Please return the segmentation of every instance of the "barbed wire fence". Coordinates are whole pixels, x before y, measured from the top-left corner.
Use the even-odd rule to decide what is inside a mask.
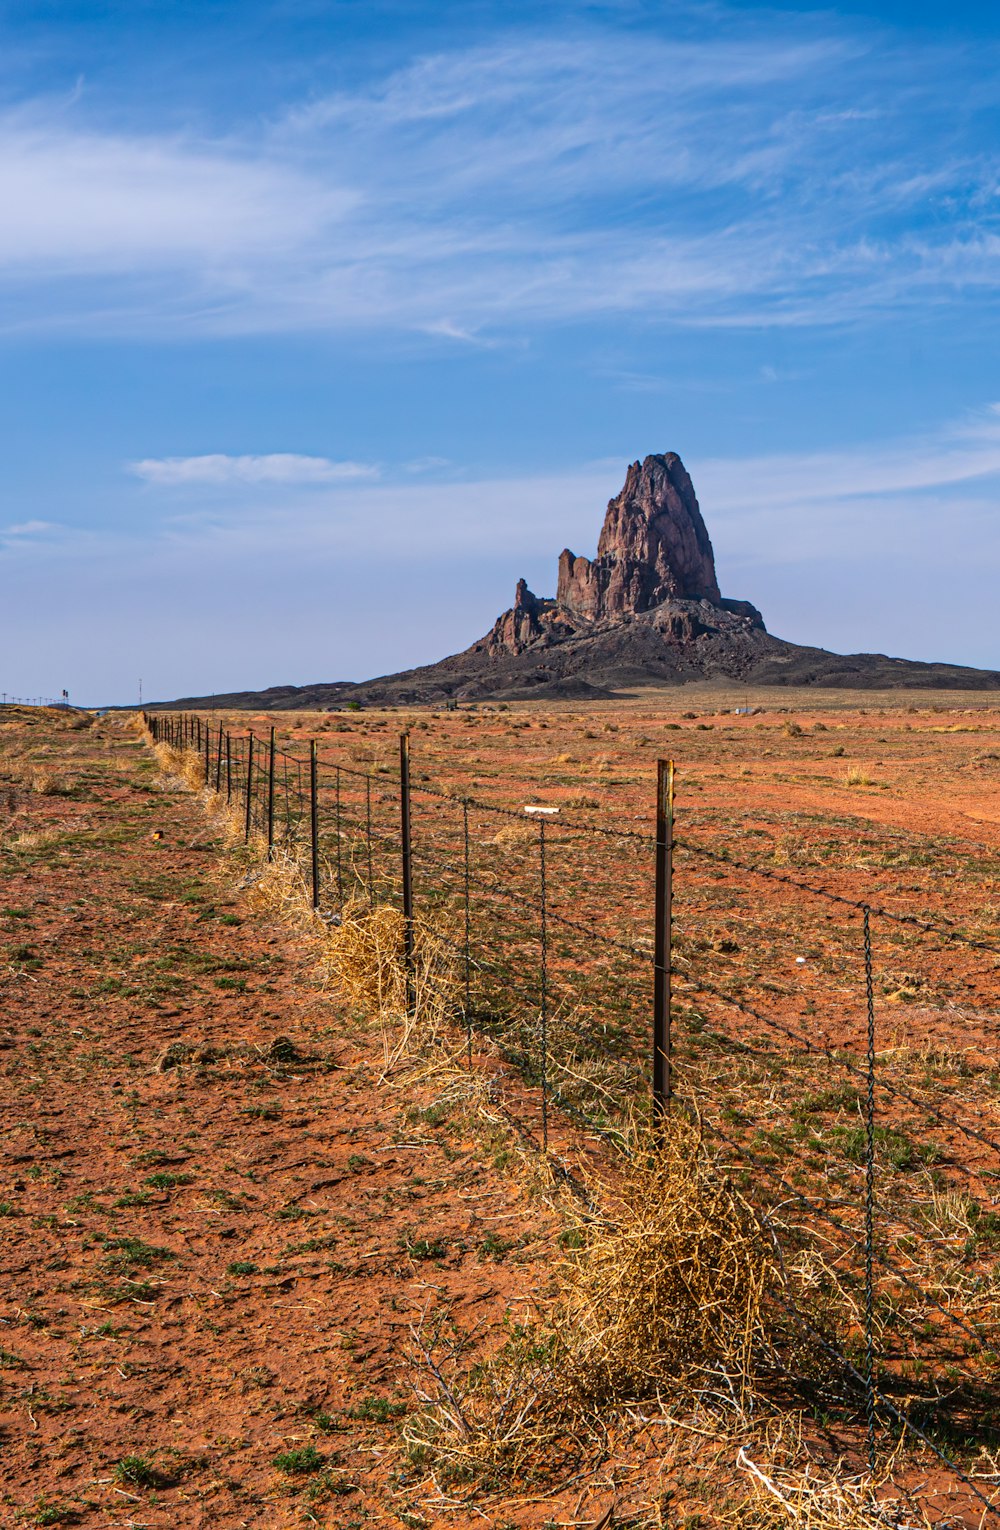
[[[1000,1518],[988,1486],[1000,1478],[975,1464],[1000,1442],[1000,1288],[994,1256],[1000,1247],[1000,1087],[995,1000],[1000,944],[952,923],[853,897],[675,830],[672,764],[659,761],[653,830],[567,822],[537,803],[518,811],[412,779],[408,735],[401,736],[399,764],[365,770],[322,752],[314,739],[305,757],[277,748],[274,729],[263,739],[185,714],[144,714],[152,738],[198,756],[205,782],[241,814],[245,837],[304,850],[312,907],[331,922],[353,906],[392,904],[402,912],[409,956],[415,917],[431,925],[453,954],[470,1069],[476,1034],[486,1037],[540,1095],[540,1148],[548,1150],[552,1110],[594,1135],[621,1143],[624,1123],[637,1112],[654,1128],[675,1109],[692,1113],[738,1183],[751,1186],[755,1203],[789,1259],[830,1272],[856,1305],[840,1341],[796,1303],[786,1304],[788,1324],[826,1354],[838,1377],[797,1378],[824,1418],[863,1427],[870,1471],[900,1435],[918,1439],[986,1517]],[[951,998],[918,1009],[913,1023],[887,1022],[886,991],[922,957],[947,955]]]

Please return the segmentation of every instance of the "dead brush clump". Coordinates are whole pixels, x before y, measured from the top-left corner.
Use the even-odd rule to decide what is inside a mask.
[[[291,846],[277,845],[272,848],[271,858],[267,859],[266,840],[253,837],[248,848],[253,863],[239,884],[251,912],[280,920],[296,928],[311,926],[315,920],[307,884],[307,870],[303,851]],[[243,840],[244,830],[236,815],[225,810],[225,803],[221,802],[220,813],[224,835],[232,844]]]
[[[153,752],[165,775],[181,779],[194,793],[204,788],[204,766],[202,758],[189,750],[178,749],[168,744],[160,743],[152,745]]]
[[[47,796],[64,795],[72,790],[72,784],[67,774],[44,767],[35,767],[28,772],[27,783],[33,792]]]
[[[737,1453],[737,1465],[748,1473],[749,1496],[723,1520],[735,1530],[777,1530],[790,1525],[800,1530],[890,1530],[904,1524],[927,1524],[926,1516],[916,1507],[897,1496],[886,1496],[882,1490],[889,1479],[891,1468],[884,1469],[878,1482],[867,1476],[837,1475],[808,1462],[804,1467],[763,1467],[752,1460],[744,1446]]]
[[[633,1152],[618,1174],[596,1188],[601,1211],[573,1229],[581,1244],[556,1270],[555,1292],[530,1322],[517,1326],[497,1354],[462,1377],[447,1375],[445,1366],[421,1343],[421,1358],[434,1383],[423,1395],[425,1409],[411,1418],[404,1431],[411,1464],[425,1468],[443,1487],[466,1481],[494,1487],[534,1472],[552,1472],[599,1441],[606,1412],[654,1397],[710,1406],[720,1393],[739,1406],[754,1389],[758,1361],[765,1364],[774,1349],[765,1310],[767,1293],[782,1280],[776,1253],[756,1214],[706,1151],[697,1125],[677,1116],[656,1139],[633,1132]]]
[[[526,821],[522,823],[514,822],[502,826],[489,842],[494,846],[503,847],[536,842],[538,837],[538,829],[536,824]]]
[[[64,795],[71,791],[74,783],[68,774],[40,764],[18,749],[0,750],[0,778],[29,790],[38,795]]]
[[[770,1348],[764,1312],[765,1295],[780,1276],[775,1249],[753,1209],[706,1151],[697,1124],[677,1116],[659,1137],[640,1145],[620,1179],[603,1183],[597,1192],[605,1213],[585,1228],[583,1254],[571,1267],[557,1328],[564,1334],[570,1374],[581,1395],[601,1405],[635,1399],[666,1388],[692,1391],[722,1378],[741,1395],[752,1386],[755,1358]]]
[[[446,1033],[458,1013],[460,985],[453,944],[440,926],[415,918],[412,928],[412,965],[407,969],[404,916],[397,908],[356,898],[346,903],[337,923],[328,926],[320,958],[321,968],[353,1007],[374,1020],[382,1031],[386,1067],[408,1052],[440,1042],[458,1046],[457,1038]]]

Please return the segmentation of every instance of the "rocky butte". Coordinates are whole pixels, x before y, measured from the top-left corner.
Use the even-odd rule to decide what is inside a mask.
[[[362,683],[346,682],[282,687],[215,697],[216,705],[282,708],[336,705],[352,700],[378,705],[487,699],[607,697],[650,686],[675,686],[689,681],[879,689],[924,687],[962,689],[1000,689],[1000,672],[893,658],[879,654],[836,655],[825,650],[789,643],[767,632],[760,612],[749,601],[724,598],[719,589],[712,545],[690,477],[676,452],[651,455],[628,466],[623,490],[609,502],[593,560],[564,549],[559,558],[555,598],[538,597],[520,579],[512,605],[471,648],[434,664]]]
[[[719,589],[711,541],[689,476],[678,454],[667,452],[629,465],[623,490],[608,505],[594,560],[564,550],[559,557],[556,599],[538,599],[521,579],[516,588],[514,606],[500,617],[489,634],[470,651],[484,651],[494,657],[519,654],[534,644],[599,633],[644,618],[671,644],[684,645],[709,632],[765,629],[760,612],[747,602],[723,599]]]

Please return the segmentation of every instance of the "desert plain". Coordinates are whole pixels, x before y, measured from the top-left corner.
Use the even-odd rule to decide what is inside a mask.
[[[746,1466],[857,1475],[865,1465],[865,1424],[821,1377],[804,1397],[771,1381],[752,1406],[654,1394],[625,1400],[533,1452],[496,1449],[488,1467],[436,1452],[424,1417],[473,1432],[469,1374],[536,1322],[587,1237],[587,1175],[598,1176],[627,1104],[646,1099],[656,760],[676,762],[673,1041],[676,1096],[700,1116],[707,1153],[784,1236],[800,1265],[818,1249],[841,1287],[827,1315],[852,1366],[863,1365],[858,1294],[867,1021],[861,905],[869,905],[877,1059],[878,1338],[886,1399],[916,1420],[884,1493],[913,1492],[931,1522],[976,1523],[997,1483],[996,1355],[1000,1071],[996,1065],[1000,822],[1000,696],[989,693],[796,691],[684,686],[602,703],[199,714],[214,752],[200,784],[199,761],[155,751],[135,717],[11,708],[0,713],[0,1090],[3,1156],[0,1189],[0,1499],[6,1523],[168,1527],[685,1525],[783,1523]],[[336,979],[315,920],[261,894],[259,824],[245,840],[217,785],[218,731],[268,740],[299,763],[318,740],[328,886],[336,876],[329,831],[334,771],[344,768],[341,843],[360,832],[362,800],[349,782],[368,779],[377,888],[396,876],[398,737],[410,736],[417,920],[455,932],[457,825],[465,802],[476,886],[514,890],[520,908],[507,919],[479,907],[472,957],[521,1016],[518,1046],[505,1048],[495,1011],[406,1048]],[[537,1039],[536,838],[546,822],[546,1152],[542,1150]],[[293,861],[303,772],[286,764],[278,784]],[[347,900],[362,903],[374,890],[350,840]],[[885,1410],[878,1445],[884,1466],[900,1436]],[[960,1464],[965,1484],[943,1469],[935,1444]]]

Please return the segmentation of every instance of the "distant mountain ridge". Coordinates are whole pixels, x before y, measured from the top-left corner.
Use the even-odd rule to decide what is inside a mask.
[[[726,680],[755,685],[806,686],[863,689],[1000,689],[1000,671],[900,659],[878,654],[841,655],[784,641],[767,632],[762,615],[749,601],[725,599],[719,589],[712,546],[692,483],[678,454],[654,454],[630,464],[622,491],[608,503],[595,559],[575,556],[568,548],[560,554],[555,598],[538,597],[520,579],[512,607],[499,616],[488,633],[464,652],[430,665],[365,682],[331,682],[214,696],[213,704],[278,709],[338,705],[353,700],[376,705],[494,699],[607,698],[636,687]],[[203,698],[183,698],[174,705],[205,704]]]

